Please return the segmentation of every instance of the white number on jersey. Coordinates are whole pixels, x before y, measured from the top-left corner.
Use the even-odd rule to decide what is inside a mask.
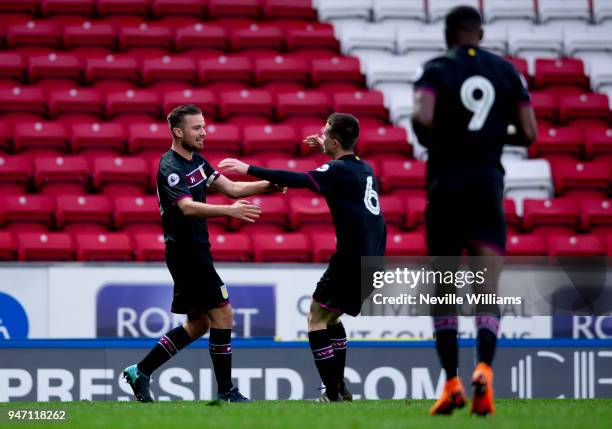
[[[367,177],[366,189],[364,198],[364,202],[366,207],[372,214],[376,215],[380,215],[380,206],[378,193],[373,189],[373,179],[371,175]]]
[[[468,127],[468,131],[478,131],[482,128],[495,101],[495,90],[491,82],[484,77],[476,75],[469,78],[462,84],[460,91],[461,100],[465,108],[474,114],[469,122]],[[474,95],[478,89],[481,93],[481,97],[477,99]]]

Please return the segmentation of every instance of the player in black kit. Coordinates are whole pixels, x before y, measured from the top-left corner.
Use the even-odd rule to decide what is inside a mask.
[[[413,126],[421,143],[428,148],[426,228],[428,250],[434,261],[445,261],[443,265],[433,269],[448,269],[449,260],[457,262],[464,249],[488,269],[489,285],[496,286],[505,247],[506,233],[503,205],[503,183],[504,171],[500,160],[504,143],[528,145],[536,139],[536,121],[529,94],[515,68],[502,58],[478,47],[483,35],[480,13],[474,8],[462,6],[453,9],[447,14],[445,33],[448,49],[446,54],[428,62],[421,77],[415,84],[415,110],[413,114]],[[433,310],[437,349],[447,378],[443,394],[430,411],[432,415],[449,413],[465,404],[466,394],[457,373],[457,334],[458,320],[455,308],[437,306]],[[476,308],[478,364],[471,379],[474,390],[471,412],[480,415],[494,414],[491,364],[495,350],[500,318],[499,308],[494,306]]]
[[[309,341],[319,373],[327,390],[318,400],[325,402],[353,399],[343,382],[347,343],[345,330],[339,318],[343,312],[355,317],[360,311],[362,303],[361,282],[361,256],[384,256],[386,241],[386,228],[378,197],[378,183],[370,166],[353,154],[359,134],[359,124],[355,116],[335,112],[328,119],[322,136],[313,135],[306,138],[305,143],[311,146],[320,148],[333,160],[312,171],[301,173],[267,169],[247,164],[234,159],[226,159],[219,164],[219,168],[246,174],[291,188],[306,188],[323,195],[328,203],[336,230],[337,248],[326,271],[318,283],[312,298],[308,320]]]
[[[206,193],[210,187],[232,198],[243,198],[251,195],[276,191],[282,189],[266,181],[248,182],[234,182],[219,174],[197,151],[201,150],[206,136],[204,119],[201,110],[193,105],[184,105],[176,108],[167,116],[173,139],[172,146],[161,158],[157,178],[157,190],[166,246],[166,262],[174,282],[174,293],[171,312],[188,315],[185,324],[167,332],[154,347],[140,362],[125,369],[123,375],[132,388],[137,399],[142,402],[152,402],[149,386],[151,373],[193,341],[204,335],[210,328],[209,347],[218,387],[218,399],[231,402],[242,402],[248,400],[231,384],[231,332],[233,316],[227,289],[213,266],[206,218],[228,216],[247,222],[254,222],[261,212],[260,208],[241,199],[230,205],[212,205],[206,203]]]

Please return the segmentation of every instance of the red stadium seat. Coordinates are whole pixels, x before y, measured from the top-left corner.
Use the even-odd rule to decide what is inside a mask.
[[[73,261],[75,255],[73,243],[69,234],[59,232],[29,233],[23,233],[17,234],[19,261]]]
[[[0,79],[12,79],[20,81],[24,79],[26,71],[26,62],[21,54],[11,52],[0,52]]]
[[[11,195],[0,197],[0,225],[5,225],[7,229],[14,231],[35,230],[42,231],[46,231],[52,222],[53,208],[53,201],[47,195]]]
[[[176,49],[180,51],[191,50],[202,50],[223,51],[227,49],[228,45],[228,33],[224,26],[208,22],[202,23],[197,23],[176,29],[175,42]]]
[[[600,237],[593,235],[576,235],[560,236],[552,235],[548,237],[548,250],[549,256],[606,256],[606,250],[604,242]]]
[[[548,157],[568,157],[578,159],[582,156],[584,145],[584,133],[579,127],[541,127],[538,133],[538,137],[535,143],[529,147],[529,154],[530,158]]]
[[[125,147],[126,136],[124,128],[119,123],[106,122],[108,123],[78,124],[72,126],[71,146],[73,152],[79,152],[83,150],[111,150],[119,152]]]
[[[214,19],[221,18],[232,18],[236,17],[241,18],[249,18],[258,19],[262,13],[260,0],[208,0],[208,13],[210,17]]]
[[[87,58],[85,65],[85,80],[91,83],[104,79],[112,79],[129,81],[133,82],[139,79],[139,66],[136,59],[124,56],[118,57],[114,55],[107,55],[102,57]]]
[[[255,60],[255,81],[257,85],[263,85],[269,82],[293,82],[303,86],[308,82],[309,68],[309,63],[302,57],[278,55],[271,58],[261,58]]]
[[[17,12],[22,13],[33,14],[38,11],[40,0],[5,0],[0,3],[0,13],[4,14],[7,13],[15,13]]]
[[[115,198],[114,221],[117,228],[125,231],[134,233],[139,232],[152,232],[161,231],[161,220],[157,197],[155,196],[139,196],[135,197],[129,196]]]
[[[327,59],[312,60],[311,78],[314,86],[318,86],[324,83],[352,83],[358,85],[364,85],[364,78],[360,70],[359,60],[354,57],[334,57]]]
[[[321,197],[314,196],[312,197],[294,197],[289,199],[289,226],[293,229],[298,229],[306,225],[330,225],[332,222],[331,215],[325,199]]]
[[[84,192],[88,182],[89,174],[89,170],[87,162],[84,157],[76,156],[64,156],[54,157],[42,156],[34,159],[34,183],[37,189],[48,194],[79,194]]]
[[[205,143],[206,152],[217,151],[237,154],[240,152],[242,141],[242,133],[240,128],[236,125],[224,123],[206,125],[206,132],[207,134]]]
[[[98,15],[103,16],[118,14],[123,15],[136,15],[145,16],[149,13],[150,0],[97,0]]]
[[[215,260],[229,262],[244,262],[251,261],[253,252],[251,241],[248,234],[238,233],[222,233],[211,236],[211,251]]]
[[[169,148],[172,142],[167,123],[157,122],[151,123],[141,123],[133,124],[128,126],[128,150],[132,153],[142,150],[155,151],[162,153]]]
[[[238,51],[256,49],[264,49],[273,52],[280,52],[284,44],[284,37],[283,32],[277,24],[261,22],[263,23],[254,23],[247,25],[238,25],[231,29],[230,36],[230,45],[233,50]]]
[[[384,105],[382,92],[374,91],[357,91],[353,92],[343,92],[337,93],[332,96],[333,100],[333,110],[336,111],[350,113],[360,118],[364,122],[365,117],[370,117],[385,121],[388,119],[388,113]]]
[[[196,104],[202,111],[205,118],[212,117],[216,117],[217,113],[217,106],[218,102],[215,93],[206,89],[185,89],[178,91],[166,92],[163,94],[162,109],[162,114],[164,118],[169,114],[172,109],[184,104]]]
[[[0,231],[0,261],[14,261],[17,257],[16,244],[12,233],[4,231]]]
[[[413,233],[402,233],[390,234],[387,238],[386,256],[423,256],[428,255],[424,233],[415,232]]]
[[[49,97],[49,115],[56,116],[60,114],[73,113],[86,113],[101,116],[104,111],[104,103],[101,95],[96,89],[80,88],[74,88],[67,90],[59,90],[50,92]]]
[[[546,237],[536,234],[510,234],[507,239],[506,248],[506,254],[509,256],[546,256],[548,253]]]
[[[399,189],[415,189],[422,190],[425,186],[425,162],[419,161],[412,161],[390,160],[381,162],[381,184],[384,192],[388,192]]]
[[[94,160],[93,184],[96,189],[100,190],[107,195],[130,196],[139,195],[143,193],[148,183],[148,165],[144,159],[137,157],[101,157]]]
[[[408,143],[408,137],[405,128],[390,126],[381,126],[374,128],[366,128],[361,131],[358,147],[358,151],[360,155],[365,156],[370,154],[375,155],[383,153],[395,153],[410,156],[412,152],[411,147]]]
[[[321,51],[326,51],[330,53],[337,53],[339,50],[339,43],[335,36],[333,27],[330,23],[302,22],[295,23],[287,23],[285,36],[287,48],[290,52],[296,51],[311,50],[315,49]],[[290,4],[285,2],[286,5]]]
[[[587,158],[595,158],[599,156],[612,156],[612,128],[602,129],[587,129],[585,132],[586,136],[585,153]]]
[[[148,59],[143,61],[142,75],[143,83],[148,84],[160,81],[182,81],[191,83],[195,81],[196,71],[196,66],[193,59],[185,57],[173,57],[166,55],[161,58],[155,59]]]
[[[406,218],[405,227],[408,229],[419,229],[423,227],[425,223],[426,198],[421,196],[412,196],[405,199],[406,203]]]
[[[581,210],[581,223],[582,229],[586,231],[597,232],[603,231],[612,233],[612,205],[609,199],[595,200],[585,199],[580,202]]]
[[[503,201],[503,205],[505,217],[507,224],[509,230],[515,230],[515,231],[519,229],[521,225],[521,220],[517,213],[516,204],[514,200],[506,197]]]
[[[12,25],[8,25],[6,36],[6,44],[11,48],[21,46],[28,46],[32,45],[39,46],[44,46],[52,48],[58,48],[61,44],[62,34],[60,26],[43,21],[35,21],[33,20],[26,23],[17,23]]]
[[[0,155],[0,194],[20,194],[24,193],[32,172],[32,167],[30,163],[30,158],[22,155]]]
[[[406,213],[406,203],[404,199],[400,197],[394,196],[381,196],[380,199],[380,205],[387,225],[394,225],[400,227],[404,225]]]
[[[607,123],[610,117],[610,109],[607,95],[603,94],[583,94],[579,95],[570,95],[560,96],[560,120],[564,122],[572,120],[598,120]]]
[[[230,56],[222,55],[221,56],[200,60],[198,63],[198,80],[203,84],[208,84],[212,82],[224,82],[228,81],[235,82],[242,82],[246,84],[250,84],[252,80],[252,65],[251,60],[247,57],[234,55]]]
[[[112,205],[111,201],[108,197],[101,195],[59,195],[56,200],[56,210],[55,215],[57,226],[67,232],[73,233],[80,232],[103,232],[111,226]]]
[[[93,16],[95,9],[96,0],[42,0],[41,6],[41,10],[44,15],[73,14],[84,16]]]
[[[544,120],[552,122],[557,122],[559,115],[559,102],[558,95],[548,92],[531,92],[532,105],[536,114],[536,118],[539,120]]]
[[[316,21],[317,17],[316,11],[313,7],[311,0],[292,0],[290,3],[285,0],[263,0],[263,10],[264,16],[268,19],[296,19]]]
[[[282,234],[264,233],[253,234],[254,262],[310,262],[312,258],[312,254],[310,242],[305,234],[297,233],[286,233]]]
[[[314,233],[310,235],[311,243],[312,241],[313,258],[313,262],[318,263],[329,262],[332,256],[336,251],[337,240],[335,233]]]
[[[262,229],[279,230],[287,226],[287,208],[286,199],[278,195],[257,195],[247,199],[253,204],[259,206],[262,210],[261,216],[257,220],[255,224],[246,224],[234,218],[230,219],[230,226],[234,229],[242,228],[248,232],[254,230],[261,231]],[[266,228],[272,225],[273,228]]]
[[[173,35],[171,29],[166,26],[147,23],[143,22],[135,26],[123,26],[119,29],[118,40],[120,49],[145,48],[155,48],[167,50],[171,48],[173,43]]]
[[[127,234],[121,233],[103,233],[99,234],[85,233],[80,233],[75,236],[76,241],[77,261],[129,261],[133,260],[133,253],[130,238]]]
[[[0,121],[0,151],[5,152],[9,152],[13,138],[13,128],[9,122]]]
[[[17,85],[10,88],[0,88],[0,112],[9,112],[13,113],[18,112],[25,112],[40,115],[45,114],[47,106],[44,93],[40,88],[32,86],[21,86]]]
[[[25,149],[31,150],[34,149],[44,149],[65,151],[68,146],[69,135],[64,125],[60,122],[29,122],[21,123],[15,127],[14,134],[14,145],[15,151],[19,152]]]
[[[548,199],[544,200],[527,198],[523,200],[524,211],[523,220],[523,228],[528,231],[536,230],[536,232],[546,234],[552,232],[567,231],[569,234],[575,232],[579,225],[579,209],[578,205],[573,199],[563,198]]]
[[[271,119],[273,114],[273,100],[271,95],[268,91],[262,90],[255,89],[251,90],[245,90],[225,93],[221,95],[220,114],[222,118],[230,118],[237,115],[248,116],[257,116]]]
[[[586,191],[593,195],[599,193],[605,197],[609,191],[610,185],[610,166],[605,162],[594,161],[588,162],[561,160],[551,162],[551,166],[556,193],[560,195],[566,194],[569,191]]]
[[[136,114],[149,115],[156,118],[159,116],[159,108],[160,102],[158,94],[154,91],[137,89],[111,93],[108,95],[106,107],[107,113],[110,117],[121,114]]]
[[[63,32],[63,41],[64,47],[68,49],[84,47],[101,47],[111,49],[115,48],[116,42],[116,35],[113,25],[103,22],[84,21],[82,24],[70,25],[64,27]]]
[[[271,158],[265,164],[267,168],[274,169],[286,170],[296,172],[304,172],[313,170],[320,166],[320,163],[312,159],[293,159],[275,158]],[[295,192],[293,189],[291,192]]]
[[[584,71],[584,65],[582,60],[573,58],[564,58],[562,59],[536,59],[535,64],[535,78],[534,76],[535,85],[539,88],[544,88],[553,86],[576,87],[582,88],[588,91],[589,80]]]
[[[280,124],[281,125],[274,124],[272,125],[256,125],[244,127],[244,134],[243,153],[249,155],[258,152],[285,152],[291,154],[295,153],[298,139],[295,130],[292,126]]]
[[[136,233],[132,235],[132,239],[134,246],[135,260],[139,262],[160,262],[165,261],[165,243],[163,234],[149,233]]]
[[[321,123],[331,112],[331,105],[329,96],[325,92],[308,90],[306,91],[301,90],[297,91],[285,92],[277,94],[277,102],[276,109],[277,117],[282,120],[294,116],[305,117],[322,118],[317,120]]]
[[[208,2],[207,0],[152,0],[152,9],[153,15],[157,17],[181,15],[185,15],[199,17],[203,17],[206,11],[206,7]]]

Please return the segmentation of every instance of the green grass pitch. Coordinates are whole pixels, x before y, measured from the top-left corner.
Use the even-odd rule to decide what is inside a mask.
[[[154,428],[167,429],[176,428],[247,429],[251,428],[274,429],[315,429],[319,428],[332,429],[346,428],[351,429],[382,429],[449,428],[454,429],[488,427],[497,429],[510,428],[573,428],[609,428],[612,421],[612,400],[597,399],[591,400],[496,400],[497,413],[494,417],[478,418],[470,416],[467,407],[451,416],[429,417],[426,412],[433,402],[422,400],[355,401],[351,403],[321,404],[303,401],[261,401],[244,404],[217,404],[206,401],[181,401],[144,404],[129,402],[91,402],[87,401],[66,403],[0,403],[0,427],[17,429],[27,427],[78,428],[136,428],[143,429]],[[18,409],[42,410],[55,409],[65,409],[69,417],[66,422],[44,423],[22,423],[9,422],[7,418],[8,411]]]

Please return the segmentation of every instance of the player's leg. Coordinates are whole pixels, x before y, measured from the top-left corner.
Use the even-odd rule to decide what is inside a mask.
[[[347,388],[344,381],[344,373],[346,362],[346,358],[348,343],[345,329],[339,317],[328,322],[327,329],[332,345],[336,367],[336,376],[338,380],[338,389],[340,395],[344,401],[352,401],[352,394]]]
[[[238,388],[234,387],[231,380],[232,358],[231,336],[233,321],[233,312],[231,304],[227,300],[227,303],[219,307],[208,310],[210,322],[209,350],[214,370],[218,388],[218,392],[217,399],[229,402],[244,402],[249,400],[239,393]]]
[[[311,302],[308,318],[308,334],[310,346],[313,353],[315,364],[326,389],[324,395],[319,399],[326,402],[340,400],[338,389],[339,382],[333,347],[327,328],[329,324],[334,322],[338,319],[339,314],[323,307],[314,298]]]
[[[208,318],[205,313],[197,312],[188,313],[188,317],[183,325],[168,331],[139,363],[126,368],[123,372],[123,376],[132,388],[137,399],[141,402],[152,402],[149,386],[151,374],[185,347],[193,341],[206,333],[208,329]]]
[[[478,363],[472,375],[473,399],[471,405],[471,412],[480,415],[494,414],[494,400],[492,364],[496,349],[500,320],[500,309],[496,304],[478,305],[476,311],[477,345],[477,357]],[[496,292],[498,279],[501,271],[502,261],[501,250],[496,247],[481,243],[474,243],[470,249],[470,254],[474,256],[471,269],[477,271],[486,269],[486,291]]]

